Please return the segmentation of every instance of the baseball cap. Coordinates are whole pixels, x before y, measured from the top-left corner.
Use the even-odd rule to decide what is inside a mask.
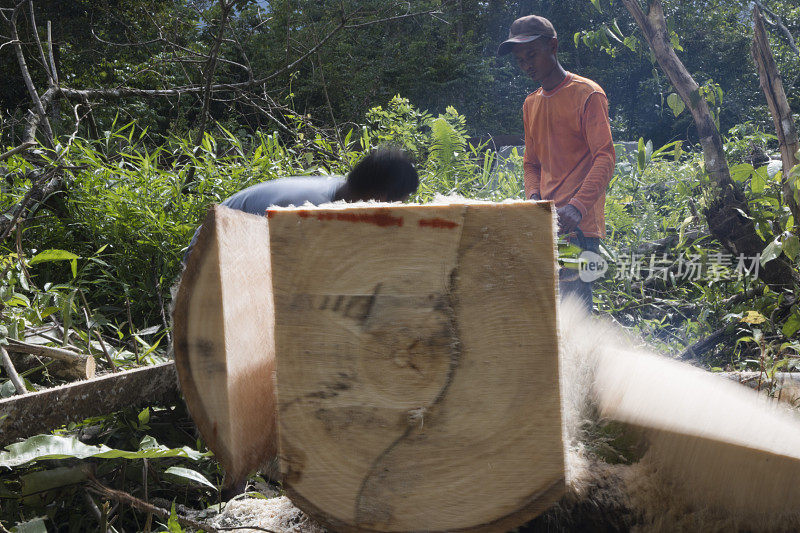
[[[530,42],[542,36],[549,37],[556,37],[557,35],[552,23],[547,19],[543,17],[535,15],[530,15],[516,19],[513,23],[509,31],[509,38],[500,45],[497,51],[497,56],[505,55],[510,52],[515,44]]]

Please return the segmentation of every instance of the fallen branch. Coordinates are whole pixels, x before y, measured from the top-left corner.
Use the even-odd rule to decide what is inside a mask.
[[[65,362],[70,365],[80,368],[84,379],[95,377],[96,369],[96,363],[94,357],[64,349],[42,345],[32,344],[17,340],[9,339],[9,351],[45,357]]]
[[[800,396],[800,373],[796,372],[776,372],[771,378],[764,372],[751,371],[747,372],[727,372],[720,374],[724,377],[759,391],[764,391],[774,393],[776,398],[781,401],[785,401],[789,403],[796,403]]]
[[[16,371],[8,353],[2,345],[0,345],[0,356],[2,356],[2,364],[9,376],[16,390],[18,395],[24,395],[27,391],[24,383]]]
[[[97,479],[94,478],[89,481],[87,488],[96,494],[119,502],[124,504],[128,504],[141,511],[155,515],[162,519],[167,520],[171,519],[171,513],[167,510],[159,507],[135,497],[128,493],[110,488],[100,483]],[[182,526],[190,527],[196,530],[203,530],[210,533],[218,533],[220,530],[206,523],[196,521],[192,519],[180,516],[176,514],[175,519]]]
[[[678,360],[694,359],[699,357],[734,335],[733,331],[728,331],[728,328],[724,327],[715,331],[708,336],[694,343],[686,348],[677,358]]]
[[[33,141],[26,141],[20,145],[13,148],[1,154],[0,155],[0,161],[7,159],[36,145],[37,143]]]
[[[117,411],[127,407],[172,403],[178,396],[177,380],[173,362],[110,374],[83,381],[0,400],[0,447],[16,440],[54,429],[70,422]]]

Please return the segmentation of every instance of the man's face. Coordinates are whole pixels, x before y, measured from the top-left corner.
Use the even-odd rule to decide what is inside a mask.
[[[515,44],[513,48],[512,52],[516,59],[519,66],[532,80],[540,82],[553,72],[557,66],[557,62],[555,54],[555,39],[551,39],[546,37],[541,37],[533,41],[526,43]]]

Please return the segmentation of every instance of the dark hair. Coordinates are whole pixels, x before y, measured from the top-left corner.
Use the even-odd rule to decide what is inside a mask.
[[[418,174],[411,160],[402,150],[394,148],[380,148],[373,151],[356,164],[347,177],[347,183],[351,193],[355,197],[361,199],[382,199],[386,201],[401,201],[416,191],[419,183]]]

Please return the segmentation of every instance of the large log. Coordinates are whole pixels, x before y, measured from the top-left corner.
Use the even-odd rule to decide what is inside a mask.
[[[669,478],[699,506],[727,510],[745,518],[800,511],[800,489],[797,484],[800,474],[800,424],[797,417],[770,399],[715,375],[687,365],[648,353],[623,350],[610,346],[600,348],[595,377],[595,391],[601,416],[640,429],[646,437],[648,448],[646,458],[663,475]]]
[[[269,211],[269,217],[256,217],[218,207],[210,211],[183,276],[174,311],[176,364],[187,404],[203,436],[234,481],[249,473],[277,450],[285,490],[299,507],[335,531],[507,531],[546,509],[564,493],[564,467],[555,310],[555,270],[552,211],[549,203],[519,203],[293,209]]]
[[[170,362],[102,376],[87,380],[0,400],[0,448],[17,440],[60,427],[70,422],[120,410],[124,408],[173,402],[178,398],[176,377],[173,363]]]

